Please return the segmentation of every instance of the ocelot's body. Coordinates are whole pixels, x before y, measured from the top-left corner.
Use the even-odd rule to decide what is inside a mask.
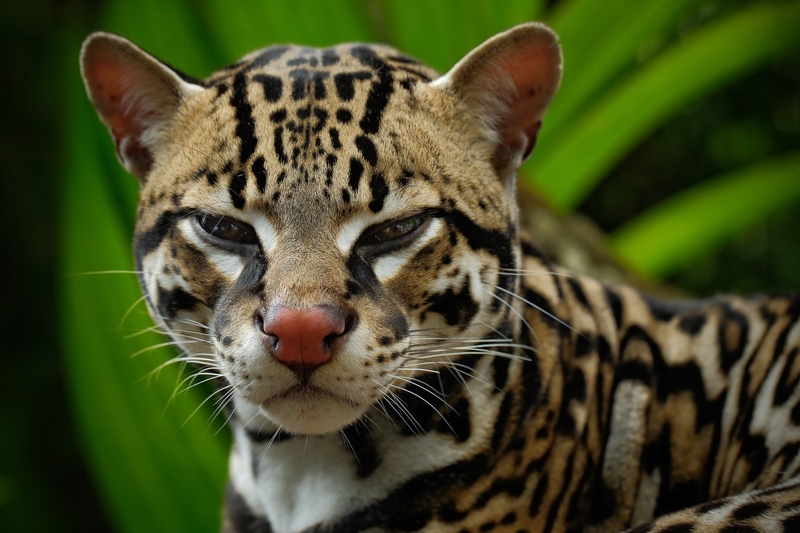
[[[215,375],[234,436],[223,528],[229,532],[503,532],[620,531],[636,525],[647,531],[800,531],[800,357],[800,297],[795,295],[668,303],[568,273],[549,263],[518,229],[514,174],[533,148],[542,117],[560,81],[561,57],[555,36],[544,26],[529,23],[488,40],[443,76],[385,46],[347,45],[321,50],[290,46],[263,49],[199,82],[165,66],[121,37],[95,33],[83,46],[82,65],[89,95],[113,135],[121,162],[142,184],[134,247],[147,303],[158,325],[179,344],[187,360]]]

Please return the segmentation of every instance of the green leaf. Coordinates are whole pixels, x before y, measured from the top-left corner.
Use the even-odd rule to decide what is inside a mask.
[[[515,25],[536,19],[545,3],[541,0],[532,1],[508,0],[497,2],[490,0],[431,0],[424,2],[412,2],[405,0],[384,0],[379,4],[383,7],[381,19],[385,21],[387,37],[391,44],[405,53],[423,60],[441,72],[445,72],[474,47],[490,37]]]
[[[704,0],[682,0],[635,2],[624,0],[576,0],[558,4],[549,22],[559,35],[564,57],[564,71],[561,87],[546,118],[546,132],[538,146],[540,150],[547,151],[549,146],[558,146],[560,137],[570,132],[576,116],[596,102],[607,89],[641,66],[644,57],[652,50],[664,44],[667,35],[676,25],[680,17]]]
[[[692,259],[717,246],[760,219],[800,203],[800,150],[712,180],[682,192],[656,206],[612,234],[612,246],[621,258],[636,270],[657,277],[675,272]]]
[[[630,78],[618,86],[573,122],[569,134],[562,136],[557,145],[542,143],[533,161],[535,166],[534,183],[554,207],[569,211],[580,202],[614,164],[647,135],[676,112],[727,82],[800,43],[800,2],[785,3],[758,3],[688,36],[686,40],[671,47]]]

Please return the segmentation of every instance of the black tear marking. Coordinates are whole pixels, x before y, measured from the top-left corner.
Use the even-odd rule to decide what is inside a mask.
[[[351,157],[350,161],[349,174],[349,179],[348,183],[350,187],[353,191],[357,191],[360,183],[361,178],[363,174],[364,170],[363,164],[357,159]]]
[[[243,193],[247,183],[246,177],[244,173],[241,172],[234,175],[231,179],[229,186],[229,194],[234,207],[241,210],[245,204],[245,199]]]
[[[388,186],[382,174],[378,173],[372,175],[370,182],[370,187],[372,198],[368,206],[373,213],[377,213],[383,208],[386,197],[388,193]]]
[[[274,149],[280,163],[285,165],[288,161],[288,158],[286,154],[284,149],[283,138],[283,127],[278,126],[274,131]]]
[[[355,71],[357,72],[345,73],[339,73],[334,76],[334,84],[339,98],[344,101],[349,101],[353,99],[355,95],[355,91],[354,82],[357,80],[361,81],[370,79],[372,77],[372,73],[368,71]]]
[[[191,210],[166,211],[162,214],[149,230],[134,233],[134,252],[137,262],[141,262],[144,256],[158,248],[165,237],[173,228],[175,223],[179,220],[191,214]],[[142,270],[137,265],[137,270]]]
[[[367,136],[360,135],[355,140],[355,144],[365,159],[370,165],[375,166],[377,163],[377,151],[372,141]]]
[[[258,74],[253,76],[253,80],[260,83],[263,87],[265,99],[269,102],[278,102],[282,96],[283,84],[282,80],[278,77],[265,74]]]
[[[383,112],[393,92],[393,78],[390,67],[379,58],[371,48],[360,46],[353,48],[352,53],[361,63],[374,69],[378,76],[378,81],[372,83],[365,107],[365,111],[360,124],[361,129],[366,133],[378,133]]]
[[[233,88],[233,92],[231,96],[230,103],[235,109],[235,116],[237,123],[235,134],[240,138],[240,162],[244,163],[248,160],[255,150],[257,145],[257,139],[255,135],[255,121],[252,115],[252,107],[248,101],[247,92],[247,81],[244,73],[240,72],[234,77]]]
[[[265,194],[267,179],[267,175],[264,164],[265,162],[263,156],[259,156],[252,164],[252,171],[256,177],[256,181],[258,189],[261,194]]]

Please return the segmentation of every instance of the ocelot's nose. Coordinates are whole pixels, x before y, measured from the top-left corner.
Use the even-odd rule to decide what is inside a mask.
[[[293,370],[302,383],[306,383],[311,373],[321,366],[329,362],[337,348],[344,343],[347,336],[353,327],[355,314],[334,306],[322,305],[299,309],[278,305],[269,308],[257,317],[258,325],[267,337],[275,359]]]

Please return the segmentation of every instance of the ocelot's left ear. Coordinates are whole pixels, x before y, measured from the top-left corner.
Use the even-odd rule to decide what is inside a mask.
[[[534,147],[543,116],[560,83],[562,67],[561,51],[556,34],[545,25],[538,23],[527,23],[515,27],[491,38],[470,52],[446,74],[430,84],[466,102],[468,106],[496,137],[492,162],[499,176],[504,177],[516,170],[530,154]]]

